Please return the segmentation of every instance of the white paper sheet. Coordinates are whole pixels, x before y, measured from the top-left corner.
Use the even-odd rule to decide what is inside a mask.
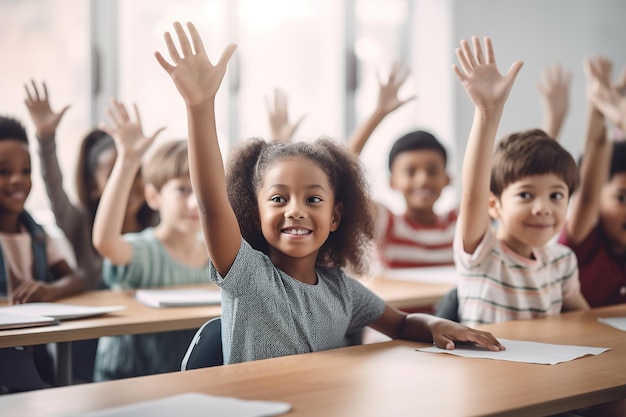
[[[598,321],[599,321],[613,327],[623,331],[626,331],[626,317],[609,317],[605,318],[599,318]]]
[[[588,355],[597,355],[611,349],[593,347],[551,344],[535,342],[504,339],[498,338],[502,345],[506,347],[505,351],[494,352],[480,347],[463,345],[458,346],[453,350],[441,349],[435,346],[426,348],[416,349],[420,352],[445,353],[464,357],[492,359],[498,360],[552,365],[573,360],[580,357]]]
[[[443,266],[441,267],[431,267],[409,268],[387,269],[380,274],[386,278],[429,283],[451,284],[456,285],[458,281],[458,276],[454,266]]]
[[[179,395],[168,397],[158,400],[141,402],[129,405],[101,410],[80,415],[86,417],[134,417],[138,416],[165,417],[179,416],[184,417],[200,417],[217,416],[240,417],[259,417],[274,416],[286,413],[291,410],[291,405],[283,402],[257,401],[244,400],[228,397],[220,397],[197,393],[186,393]]]
[[[221,295],[220,291],[214,290],[192,289],[142,289],[136,291],[135,296],[137,300],[151,307],[175,307],[188,306],[211,305],[219,305],[221,302]]]
[[[0,308],[0,313],[9,313],[27,315],[42,316],[51,317],[60,320],[64,320],[87,317],[109,313],[125,309],[125,306],[86,306],[58,303],[35,302],[9,306]]]
[[[58,324],[57,320],[51,317],[29,315],[0,312],[0,330],[34,327],[52,325]]]

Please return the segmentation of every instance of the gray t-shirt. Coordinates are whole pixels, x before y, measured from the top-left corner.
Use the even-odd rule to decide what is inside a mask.
[[[226,277],[221,277],[215,268],[211,268],[211,279],[222,288],[222,333],[225,363],[229,364],[343,347],[346,336],[378,320],[384,312],[385,304],[382,299],[354,279],[348,276],[339,268],[316,268],[318,285],[305,284],[289,276],[274,266],[268,256],[254,249],[243,239],[236,258]]]

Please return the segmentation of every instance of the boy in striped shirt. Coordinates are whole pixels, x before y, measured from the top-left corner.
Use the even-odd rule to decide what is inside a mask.
[[[380,202],[374,202],[376,213],[375,246],[379,261],[384,268],[408,268],[453,265],[453,254],[452,247],[457,215],[457,208],[441,213],[436,213],[434,207],[444,188],[450,184],[450,178],[447,172],[447,153],[445,148],[432,133],[421,130],[416,130],[403,135],[393,145],[389,153],[390,187],[403,195],[406,209],[401,213],[396,213]],[[414,98],[399,99],[397,92],[408,76],[408,69],[396,64],[392,69],[386,82],[379,82],[379,95],[376,108],[369,118],[355,130],[348,142],[349,150],[359,155],[376,127],[387,115]]]
[[[569,198],[576,186],[577,174],[576,164],[570,154],[541,130],[533,130],[512,134],[500,141],[492,155],[496,132],[506,100],[522,65],[521,61],[515,62],[504,77],[498,72],[490,39],[484,39],[485,55],[478,38],[473,37],[473,53],[469,41],[463,40],[456,52],[460,67],[454,66],[454,70],[475,106],[475,113],[463,163],[461,204],[454,245],[455,264],[460,276],[458,288],[460,321],[465,324],[473,325],[519,319],[528,319],[572,310],[589,309],[588,305],[580,291],[576,255],[568,248],[559,244],[548,244],[560,231],[565,222]],[[490,217],[498,222],[498,229],[492,229]]]

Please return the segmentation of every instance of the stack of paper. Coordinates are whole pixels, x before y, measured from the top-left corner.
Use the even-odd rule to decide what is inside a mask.
[[[59,320],[64,320],[87,317],[104,314],[125,309],[125,306],[86,306],[58,303],[35,302],[8,306],[0,308],[0,314],[6,314],[32,316],[42,316]]]
[[[31,327],[44,326],[58,324],[58,320],[54,318],[50,317],[32,315],[14,314],[12,313],[0,312],[0,330]]]
[[[207,305],[217,305],[221,303],[221,296],[220,291],[196,289],[141,289],[136,291],[136,299],[146,305],[157,308],[164,307],[196,306]]]

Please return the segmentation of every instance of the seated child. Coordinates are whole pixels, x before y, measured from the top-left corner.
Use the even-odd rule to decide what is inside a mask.
[[[394,143],[389,153],[390,187],[403,195],[406,209],[402,214],[396,214],[381,202],[375,202],[376,215],[376,225],[374,242],[378,259],[384,268],[403,268],[448,265],[453,265],[452,245],[457,215],[456,209],[441,214],[435,213],[434,206],[444,188],[450,184],[450,178],[446,172],[447,154],[445,147],[429,132],[419,130],[406,133]],[[398,90],[407,78],[408,71],[395,64],[386,83],[379,81],[379,95],[376,109],[368,119],[354,131],[347,145],[357,156],[361,152],[374,129],[388,114],[414,98],[410,97],[401,101],[397,96]]]
[[[607,130],[604,121],[605,117],[622,129],[626,129],[626,97],[623,93],[626,82],[626,70],[619,82],[613,87],[610,73],[612,65],[608,59],[600,57],[585,61],[589,107],[584,154],[580,168],[580,188],[574,196],[569,219],[559,237],[559,241],[573,249],[578,259],[582,293],[592,307],[626,303],[626,271],[624,264],[626,253],[626,159],[626,142],[611,143],[607,137]]]
[[[357,273],[365,269],[363,254],[371,238],[373,227],[366,184],[359,161],[332,140],[318,140],[314,144],[248,141],[232,155],[226,175],[219,147],[215,119],[215,98],[235,46],[228,46],[215,66],[209,61],[197,29],[189,22],[190,38],[177,21],[174,25],[180,44],[181,55],[168,32],[165,38],[173,65],[157,52],[157,61],[171,77],[186,104],[190,133],[189,167],[202,218],[202,227],[212,266],[211,277],[222,289],[222,329],[224,360],[227,364],[343,347],[347,335],[369,325],[391,337],[433,342],[440,347],[453,349],[456,341],[470,341],[495,351],[505,349],[490,333],[474,330],[453,322],[424,314],[406,314],[390,306],[356,280],[347,276],[342,268],[349,264]]]
[[[6,296],[12,304],[52,301],[84,290],[85,282],[70,268],[61,251],[48,236],[40,225],[36,223],[24,208],[26,200],[31,190],[31,161],[26,130],[17,119],[0,115],[0,187],[2,191],[0,199],[0,209],[2,213],[0,217],[0,296]],[[0,385],[9,391],[36,388],[40,386],[15,386],[13,378],[22,366],[34,366],[31,358],[21,354],[16,356],[12,349],[0,349],[0,369]],[[27,349],[29,354],[33,354],[39,364],[37,372],[50,384],[54,382],[51,373],[52,364],[43,345]],[[16,358],[22,358],[25,362],[17,366],[15,362]]]
[[[512,134],[502,140],[493,153],[495,136],[505,103],[517,75],[523,64],[517,60],[504,77],[498,71],[490,38],[485,39],[486,56],[478,38],[473,37],[474,53],[468,41],[463,40],[456,52],[460,67],[454,66],[454,70],[475,106],[474,118],[463,163],[462,180],[462,194],[457,233],[454,241],[455,265],[461,277],[458,287],[459,315],[462,323],[472,325],[538,317],[570,310],[589,309],[587,303],[580,292],[576,257],[570,249],[562,245],[548,245],[549,241],[559,233],[565,222],[569,197],[575,188],[577,177],[575,162],[569,153],[542,131],[534,130]],[[497,230],[492,229],[490,216],[499,222]]]
[[[137,233],[122,234],[125,206],[119,201],[127,201],[135,176],[141,165],[142,157],[162,129],[148,137],[143,134],[138,112],[135,106],[136,122],[131,121],[124,105],[114,100],[108,113],[114,128],[102,127],[114,138],[118,152],[111,175],[104,189],[94,222],[93,239],[94,246],[104,258],[103,280],[113,288],[139,288],[158,287],[209,282],[209,261],[207,252],[200,233],[200,218],[189,176],[186,140],[168,142],[160,146],[143,165],[146,201],[160,216],[160,224]],[[181,362],[196,330],[185,330],[159,333],[104,337],[99,339],[93,380],[98,381],[146,375],[180,370]]]

